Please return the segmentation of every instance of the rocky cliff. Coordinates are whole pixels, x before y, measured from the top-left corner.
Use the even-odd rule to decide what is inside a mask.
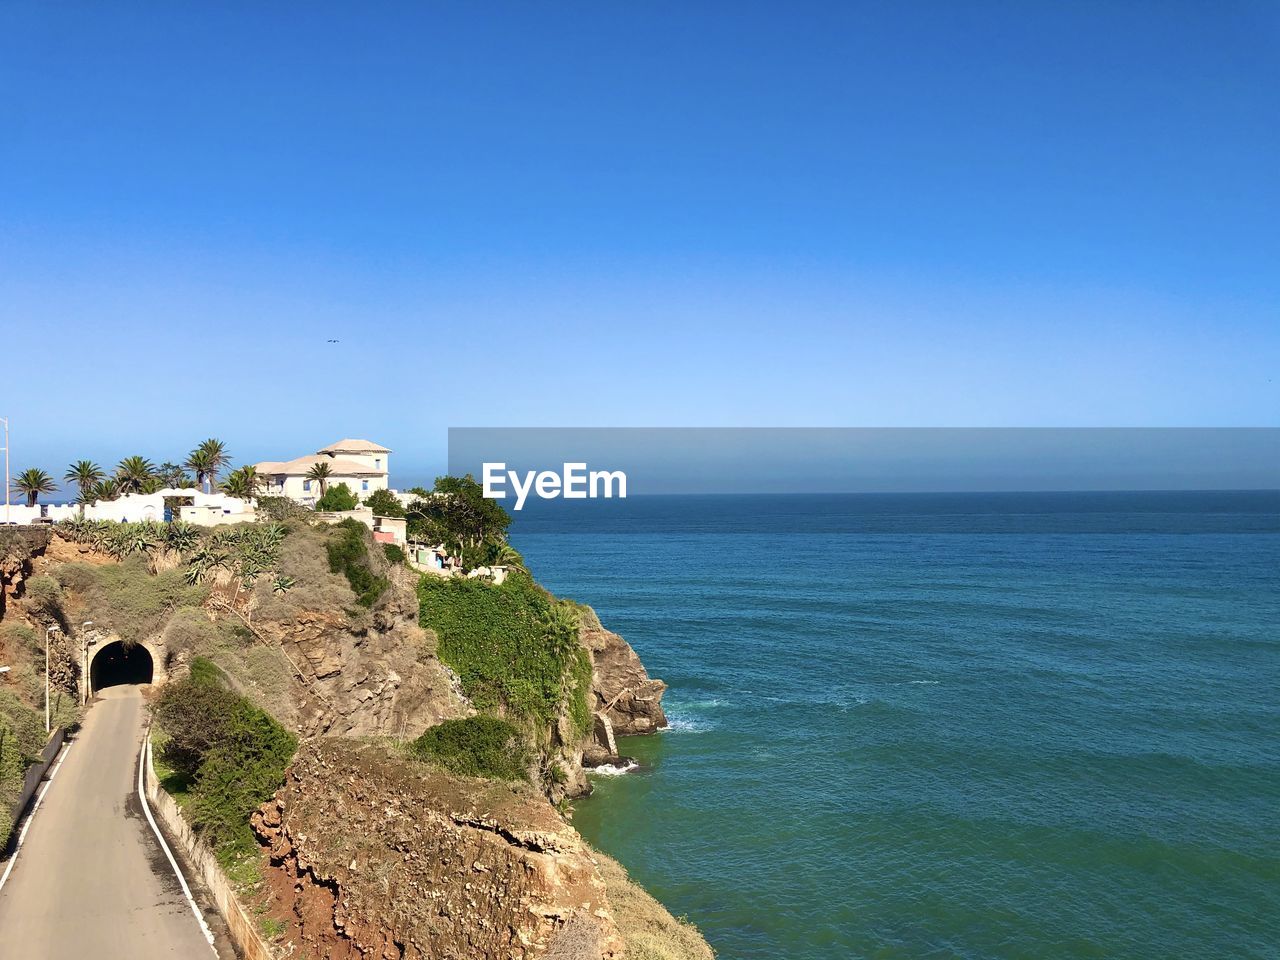
[[[621,955],[624,947],[608,905],[605,888],[586,845],[534,789],[450,776],[377,746],[322,739],[303,746],[278,794],[253,817],[253,826],[269,852],[267,912],[284,926],[285,953],[327,960],[355,958],[560,958],[564,960],[608,960]]]
[[[44,554],[51,538],[49,527],[33,527],[11,528],[0,528],[0,620],[4,617],[10,599],[21,595],[24,583],[32,574],[34,559]]]
[[[588,766],[605,762],[617,755],[615,736],[651,734],[668,725],[660,702],[667,686],[660,680],[650,678],[638,655],[621,636],[604,628],[595,612],[590,607],[582,607],[580,640],[590,653],[593,668],[592,689],[596,722],[590,738],[583,747],[583,760]]]

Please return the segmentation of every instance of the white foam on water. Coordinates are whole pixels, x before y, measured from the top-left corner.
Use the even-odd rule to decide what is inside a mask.
[[[633,760],[624,765],[605,764],[590,768],[588,768],[588,773],[606,776],[617,776],[624,775],[638,768],[639,764]]]
[[[714,726],[705,720],[679,717],[673,717],[668,713],[668,722],[666,726],[659,728],[659,732],[675,732],[692,733],[703,732]]]

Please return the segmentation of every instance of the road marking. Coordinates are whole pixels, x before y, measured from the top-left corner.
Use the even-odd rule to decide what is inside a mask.
[[[50,771],[44,785],[37,794],[35,802],[22,824],[13,853],[0,879],[0,890],[2,890],[10,875],[17,860],[29,828],[64,759],[71,746],[70,741],[64,741],[57,760]]]
[[[138,793],[144,813],[179,882],[185,897],[206,938],[215,957],[219,956],[215,944],[214,937],[201,911],[193,897],[189,886],[153,816],[147,799],[144,784],[144,769],[149,769],[151,764],[151,744],[148,726],[144,731],[143,745],[139,755],[138,776]]]

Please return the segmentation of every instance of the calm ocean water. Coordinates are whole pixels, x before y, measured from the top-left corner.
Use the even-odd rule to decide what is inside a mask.
[[[662,497],[592,510],[579,502],[518,519],[513,538],[540,580],[555,592],[590,603],[669,686],[670,732],[623,742],[644,767],[626,776],[597,779],[597,794],[575,805],[577,827],[673,909],[695,921],[725,960],[871,958],[1276,958],[1280,954],[1280,499],[1276,494],[1063,494],[926,497]]]

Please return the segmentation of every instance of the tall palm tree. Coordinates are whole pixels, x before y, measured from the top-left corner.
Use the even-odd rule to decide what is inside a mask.
[[[80,516],[84,517],[84,506],[92,500],[92,494],[97,485],[106,478],[106,474],[96,463],[86,460],[80,460],[70,465],[64,476],[64,482],[74,483],[78,491],[77,501],[80,508]]]
[[[330,463],[319,461],[312,466],[306,475],[306,478],[318,482],[320,487],[320,494],[322,498],[327,491],[327,483],[332,474]]]
[[[230,463],[230,457],[223,442],[215,438],[209,438],[202,442],[196,450],[204,454],[208,465],[207,476],[209,483],[209,491],[212,492],[217,486],[217,477],[221,470]]]
[[[39,494],[52,493],[58,489],[50,475],[44,471],[36,468],[29,468],[16,476],[13,481],[13,487],[14,491],[26,497],[28,507],[36,507]]]
[[[189,454],[184,465],[194,473],[197,487],[203,491],[206,487],[206,481],[214,467],[208,452],[199,446]]]
[[[152,462],[141,456],[135,455],[124,459],[116,466],[116,480],[120,494],[128,494],[142,491],[154,473],[154,466]]]

